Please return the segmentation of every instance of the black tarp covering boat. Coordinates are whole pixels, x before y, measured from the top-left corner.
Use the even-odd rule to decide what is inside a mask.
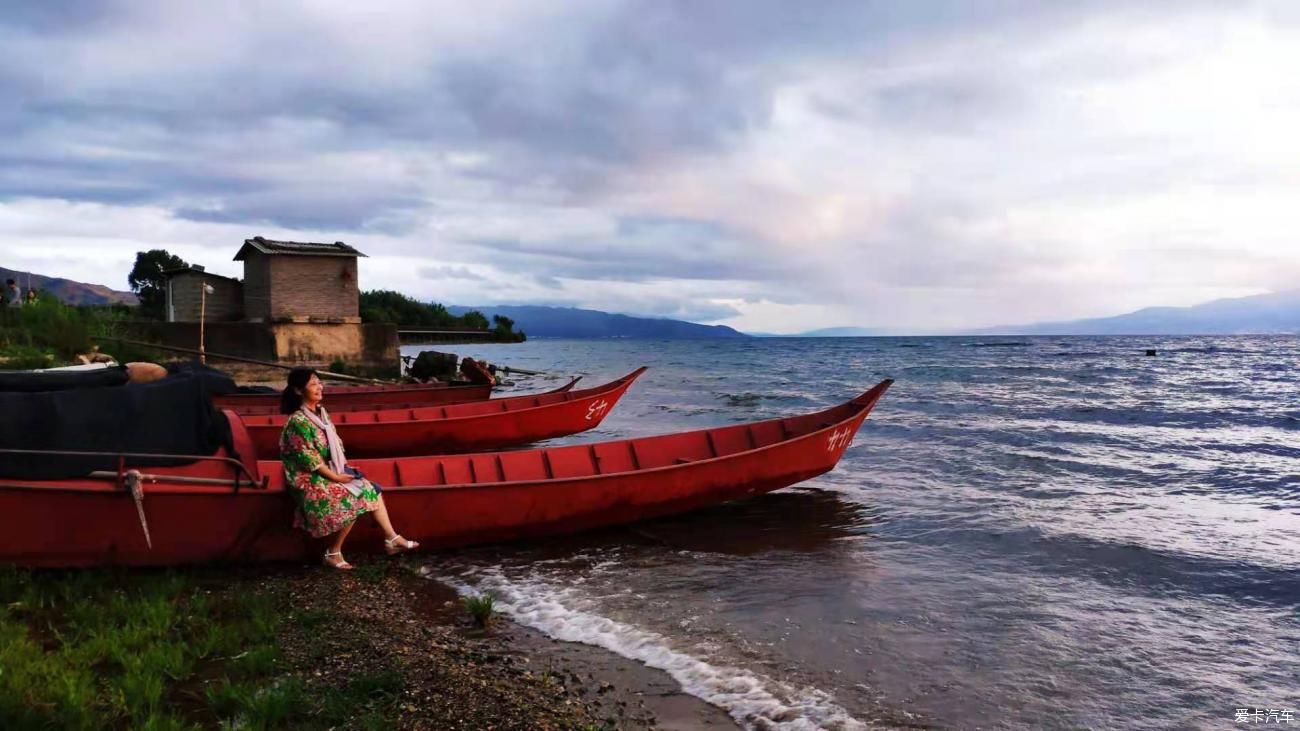
[[[74,452],[131,453],[158,455],[211,455],[221,446],[231,446],[231,430],[225,415],[212,406],[208,376],[188,370],[152,383],[106,388],[78,388],[62,391],[0,393],[0,474],[0,478],[58,479],[82,476],[96,470],[118,470],[117,461],[114,457],[18,454],[2,450],[65,450]],[[177,464],[177,460],[164,457],[132,461],[138,465]]]
[[[104,367],[11,371],[0,371],[0,393],[29,393],[125,386],[129,380],[127,367],[122,364]],[[190,374],[203,381],[208,395],[224,395],[241,391],[228,374],[195,361],[172,363],[165,366],[171,376]]]
[[[118,386],[128,383],[128,374],[125,366],[117,365],[105,367],[73,370],[61,369],[14,371],[0,371],[0,392],[38,392]]]

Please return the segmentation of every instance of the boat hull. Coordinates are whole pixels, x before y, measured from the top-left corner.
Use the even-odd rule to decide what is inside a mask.
[[[817,414],[657,437],[503,453],[355,462],[365,473],[389,480],[383,495],[396,528],[427,548],[448,548],[561,534],[661,517],[784,488],[833,469],[889,383],[885,382],[853,401]],[[147,543],[132,498],[110,482],[69,481],[0,485],[0,513],[10,518],[13,527],[0,536],[0,561],[34,568],[110,565],[142,566],[315,560],[325,544],[291,528],[293,509],[276,462],[260,462],[257,467],[271,479],[267,488],[168,485],[167,474],[184,474],[187,468],[158,468],[159,483],[146,485],[143,503],[153,545]],[[347,543],[348,553],[375,553],[382,549],[382,537],[373,519],[361,518]]]
[[[506,448],[581,432],[598,426],[634,381],[646,369],[641,368],[625,377],[599,387],[577,391],[560,390],[545,394],[408,410],[388,410],[331,414],[349,459],[369,457],[399,457],[466,452]],[[286,417],[278,415],[270,417],[243,417],[259,459],[278,459],[280,437]]]
[[[359,386],[332,388],[327,389],[327,398],[331,407],[337,411],[413,407],[481,401],[490,398],[492,387],[488,385],[451,386],[396,385],[392,386]],[[277,413],[281,397],[280,393],[262,394],[233,394],[214,396],[213,401],[217,407],[231,409],[238,413]]]

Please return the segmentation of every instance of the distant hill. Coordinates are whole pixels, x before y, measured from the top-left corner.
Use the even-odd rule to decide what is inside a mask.
[[[979,332],[986,334],[1065,335],[1124,335],[1300,334],[1300,289],[1240,298],[1223,299],[1188,307],[1153,307],[1118,316],[985,329]]]
[[[62,278],[54,278],[27,272],[22,272],[0,268],[0,285],[11,278],[17,281],[25,295],[29,286],[28,283],[30,275],[30,287],[54,296],[65,303],[77,305],[99,305],[120,303],[131,305],[138,305],[138,299],[134,293],[114,290],[104,285],[85,283]]]
[[[694,338],[743,338],[748,336],[729,327],[704,325],[677,320],[636,317],[593,310],[544,306],[514,305],[491,306],[449,306],[448,310],[458,316],[469,310],[478,310],[490,318],[495,315],[502,315],[515,320],[515,331],[521,330],[531,337],[602,338],[612,337],[681,339]]]
[[[880,336],[886,334],[883,330],[855,327],[833,327],[804,332],[797,335],[800,337],[859,337]]]

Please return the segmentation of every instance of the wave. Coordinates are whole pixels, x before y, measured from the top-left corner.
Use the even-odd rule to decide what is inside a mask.
[[[1159,353],[1166,354],[1246,354],[1254,352],[1246,349],[1210,346],[1202,347],[1185,347],[1179,348],[1157,349]]]
[[[741,407],[752,407],[763,401],[788,401],[800,399],[805,397],[782,394],[762,394],[750,392],[739,393],[741,394],[717,393],[716,397],[728,406]]]
[[[745,728],[779,731],[858,731],[870,728],[834,702],[829,693],[813,688],[791,688],[782,683],[741,668],[716,665],[672,648],[665,636],[591,613],[565,606],[567,592],[537,581],[508,579],[493,569],[478,573],[479,586],[472,586],[454,577],[437,576],[463,595],[490,590],[496,598],[496,607],[512,620],[556,639],[596,646],[668,673],[684,691],[722,709]]]

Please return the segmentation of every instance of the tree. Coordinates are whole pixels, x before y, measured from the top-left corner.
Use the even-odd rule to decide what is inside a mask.
[[[163,249],[157,249],[143,252],[138,251],[134,266],[127,279],[132,290],[139,297],[141,315],[155,319],[164,319],[166,303],[166,278],[163,272],[190,266],[185,261]]]
[[[386,290],[374,290],[361,293],[359,304],[360,316],[364,322],[388,323],[411,327],[443,327],[460,325],[460,320],[451,314],[443,305],[436,303],[424,303],[394,291]]]
[[[488,329],[489,322],[484,314],[476,310],[471,310],[464,313],[461,317],[466,327],[485,330]]]
[[[496,340],[504,342],[525,342],[526,336],[522,331],[516,332],[513,329],[515,322],[513,319],[503,315],[493,315],[492,320],[494,324],[493,333]]]

